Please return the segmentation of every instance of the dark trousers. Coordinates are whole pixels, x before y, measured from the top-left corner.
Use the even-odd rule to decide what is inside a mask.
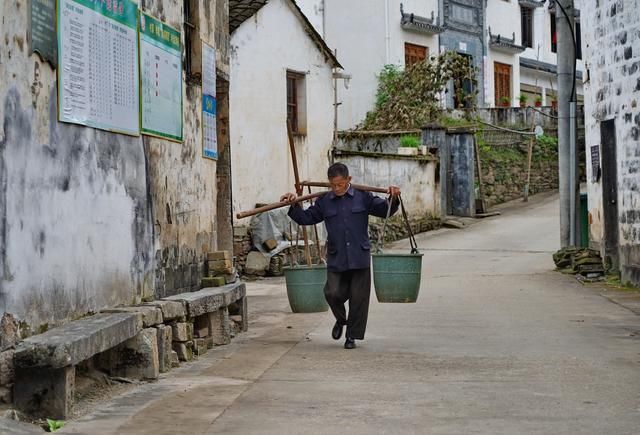
[[[351,338],[360,340],[364,339],[368,315],[371,281],[370,268],[364,269],[357,269],[340,272],[327,271],[327,281],[324,289],[325,297],[338,323],[347,326],[346,335]],[[345,309],[345,302],[349,301],[349,309],[348,318]]]

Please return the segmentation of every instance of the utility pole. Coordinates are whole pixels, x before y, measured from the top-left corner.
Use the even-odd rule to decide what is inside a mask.
[[[576,167],[577,163],[575,141],[575,80],[574,75],[575,49],[573,36],[574,22],[574,0],[556,0],[557,59],[558,105],[558,141],[560,212],[560,235],[561,247],[565,247],[578,244],[576,237],[578,227],[576,223],[577,218],[576,207],[576,195],[577,175]]]

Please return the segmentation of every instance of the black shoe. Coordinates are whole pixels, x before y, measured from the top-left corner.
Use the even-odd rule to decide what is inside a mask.
[[[352,349],[356,348],[356,345],[355,340],[347,336],[344,346],[345,349]]]
[[[332,330],[332,334],[331,332],[332,337],[334,340],[338,340],[341,338],[343,330],[343,325],[342,325],[337,322],[336,322]]]

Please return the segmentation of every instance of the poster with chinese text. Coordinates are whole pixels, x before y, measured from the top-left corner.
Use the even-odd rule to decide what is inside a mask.
[[[137,5],[130,0],[58,0],[58,64],[59,120],[132,135],[140,135],[137,9]]]
[[[174,29],[146,14],[140,12],[140,63],[141,85],[141,130],[143,134],[156,136],[182,142],[183,137],[182,65],[181,60],[182,50],[180,33]]]

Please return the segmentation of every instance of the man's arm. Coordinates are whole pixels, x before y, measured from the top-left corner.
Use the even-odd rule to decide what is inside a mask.
[[[320,197],[315,203],[305,210],[301,205],[301,203],[295,203],[291,205],[288,212],[288,216],[293,220],[300,225],[313,225],[322,221],[324,217],[319,204]],[[293,194],[289,193],[281,196],[281,201],[292,201],[297,197]]]
[[[389,199],[386,200],[371,194],[370,194],[372,199],[370,203],[369,210],[369,214],[373,215],[378,217],[385,218],[387,215],[389,204]],[[391,209],[389,215],[393,215],[398,209],[399,205],[400,188],[392,185],[393,186],[389,186],[388,191],[391,201]]]

